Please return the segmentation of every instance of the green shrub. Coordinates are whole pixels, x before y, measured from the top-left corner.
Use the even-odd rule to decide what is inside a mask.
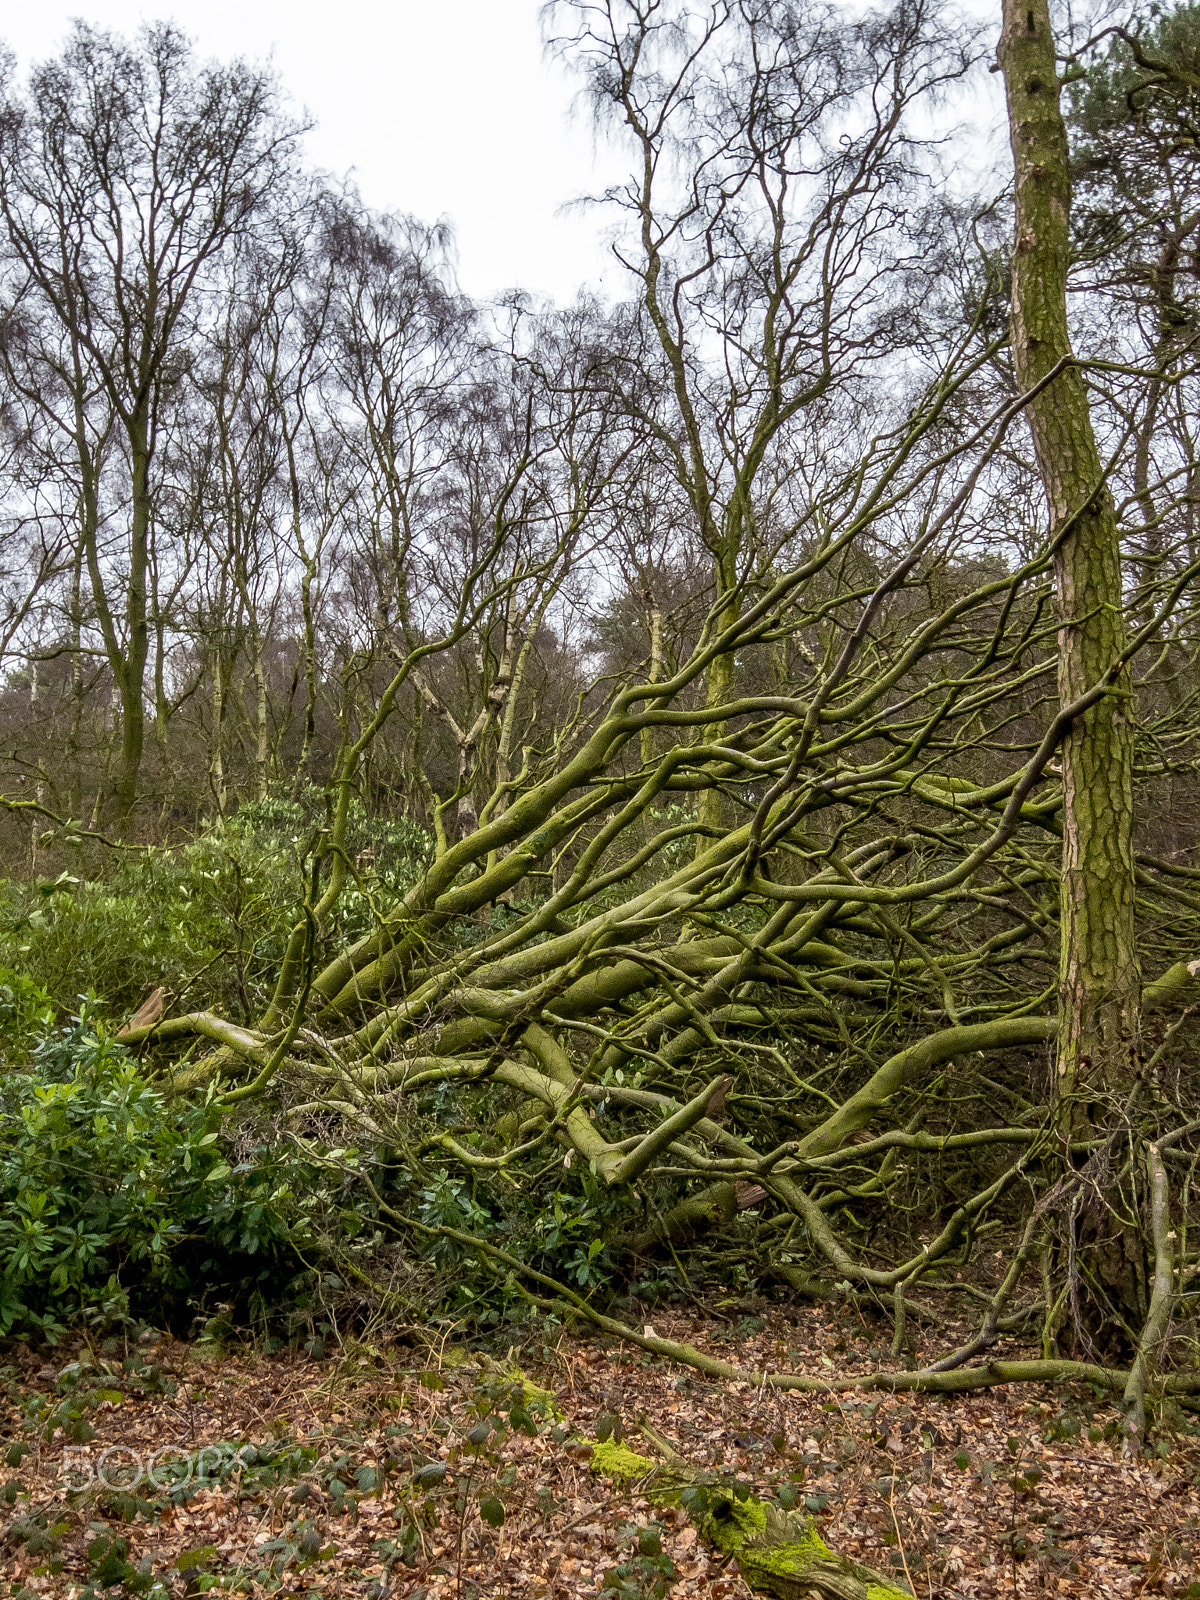
[[[282,1299],[302,1266],[295,1247],[309,1232],[292,1186],[270,1164],[230,1166],[216,1133],[208,1131],[203,1107],[167,1099],[145,1080],[129,1052],[108,1038],[86,1009],[70,1026],[45,1036],[28,1070],[11,1072],[0,1085],[0,1333],[36,1331],[51,1335],[73,1322],[114,1323],[136,1311],[164,1321],[218,1289],[227,1301],[269,1290]],[[312,1175],[299,1174],[302,1189]]]
[[[401,893],[413,884],[432,856],[432,840],[423,826],[408,817],[374,817],[357,798],[350,803],[346,840],[347,854],[365,877],[375,878],[390,896]],[[322,789],[311,789],[298,800],[277,795],[243,804],[229,826],[255,841],[294,844],[326,822],[326,792]]]
[[[65,872],[53,881],[30,884],[6,883],[0,891],[0,960],[26,971],[49,992],[61,1011],[73,1011],[81,994],[92,992],[102,997],[105,1013],[114,1019],[133,1011],[149,990],[160,984],[192,1006],[215,1005],[243,1016],[268,988],[290,927],[297,877],[295,862],[282,850],[257,853],[238,838],[207,837],[176,851],[151,850],[115,862],[102,881],[85,881]]]
[[[213,1008],[247,1023],[264,1007],[272,990],[282,953],[303,901],[301,855],[314,830],[314,807],[282,798],[254,803],[186,845],[135,852],[106,859],[102,877],[87,880],[69,872],[37,883],[0,882],[0,965],[27,973],[64,1013],[76,1008],[79,996],[91,992],[101,997],[102,1014],[114,1019],[126,1016],[159,984],[185,1009]],[[390,903],[414,881],[430,847],[425,831],[407,819],[375,820],[356,802],[351,813],[346,852],[359,864],[359,880],[349,885],[326,932],[330,947],[366,932],[379,905]],[[0,1047],[5,1042],[0,1012]]]
[[[25,1060],[33,1041],[48,1029],[54,1020],[54,1008],[50,997],[40,985],[23,973],[0,965],[0,1062]]]

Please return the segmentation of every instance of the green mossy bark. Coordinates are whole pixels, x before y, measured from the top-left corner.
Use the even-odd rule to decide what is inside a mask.
[[[1094,434],[1084,376],[1073,362],[1066,307],[1071,196],[1068,140],[1060,104],[1061,86],[1047,0],[1004,0],[1004,20],[998,55],[1006,85],[1015,182],[1015,239],[1013,256],[1012,351],[1022,389],[1036,391],[1027,412],[1049,509],[1058,613],[1059,699],[1065,709],[1109,675],[1111,691],[1073,722],[1063,742],[1063,830],[1058,1094],[1065,1116],[1081,1134],[1089,1097],[1129,1089],[1140,993],[1134,915],[1132,688],[1124,654],[1127,648],[1116,510]]]
[[[703,1537],[725,1554],[735,1557],[743,1579],[756,1591],[776,1596],[778,1600],[807,1600],[813,1593],[835,1600],[913,1600],[908,1591],[891,1584],[881,1575],[830,1550],[818,1532],[811,1516],[751,1497],[741,1500],[717,1486],[709,1486],[709,1508],[699,1525]],[[609,1440],[592,1444],[591,1469],[622,1485],[636,1484],[652,1503],[676,1504],[684,1487],[706,1481],[703,1473],[676,1459],[667,1463],[634,1451],[625,1444]]]
[[[1116,512],[1091,421],[1087,386],[1072,353],[1067,313],[1071,199],[1070,157],[1048,0],[1004,0],[999,62],[1005,78],[1015,179],[1015,234],[1012,275],[1012,352],[1019,382],[1032,395],[1027,411],[1050,516],[1058,622],[1058,681],[1060,714],[1102,683],[1108,692],[1072,721],[1063,740],[1061,931],[1056,1099],[1059,1130],[1065,1138],[1085,1138],[1106,1128],[1114,1099],[1127,1097],[1137,1080],[1141,992],[1135,933],[1135,864],[1133,844],[1133,705]],[[1147,1299],[1147,1261],[1139,1227],[1129,1222],[1126,1199],[1101,1195],[1102,1202],[1071,1223],[1074,1238],[1059,1253],[1059,1271],[1072,1280],[1070,1325],[1062,1325],[1065,1348],[1124,1353],[1120,1323],[1141,1324]],[[1074,1261],[1089,1262],[1080,1283]]]

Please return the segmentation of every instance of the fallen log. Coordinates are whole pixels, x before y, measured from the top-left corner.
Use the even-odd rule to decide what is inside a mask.
[[[639,1431],[653,1442],[659,1454],[651,1458],[616,1440],[590,1441],[590,1469],[623,1487],[636,1486],[637,1492],[656,1505],[684,1504],[702,1537],[722,1553],[735,1559],[741,1576],[754,1591],[789,1600],[913,1600],[910,1593],[881,1574],[829,1549],[810,1514],[752,1496],[743,1485],[717,1478],[685,1461],[643,1422]]]

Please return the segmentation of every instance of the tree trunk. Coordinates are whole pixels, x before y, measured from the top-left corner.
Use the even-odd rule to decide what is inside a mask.
[[[214,664],[212,694],[212,728],[210,746],[210,785],[216,802],[218,815],[225,815],[227,803],[227,791],[223,758],[225,677],[222,654],[219,649],[214,652]]]
[[[30,873],[36,879],[39,863],[39,842],[44,820],[37,810],[31,814],[30,845]],[[37,656],[30,660],[29,693],[29,719],[37,737],[37,724],[39,689]],[[44,759],[39,755],[37,765],[38,777],[35,787],[35,800],[40,807],[45,802]]]
[[[646,606],[649,635],[649,661],[647,682],[652,684],[662,681],[663,672],[662,608],[650,582],[643,589],[642,597]],[[655,735],[653,727],[647,726],[641,733],[641,758],[643,765],[648,767],[653,764],[655,757]]]
[[[1064,805],[1060,991],[1061,1021],[1056,1090],[1067,1121],[1079,1122],[1081,1096],[1129,1088],[1133,1075],[1140,984],[1134,934],[1134,898],[1131,689],[1127,667],[1107,695],[1074,723],[1063,744]],[[1068,150],[1047,0],[1004,0],[1004,27],[999,53],[1007,88],[1016,188],[1016,235],[1013,259],[1013,354],[1021,386],[1031,390],[1071,354],[1066,309],[1070,200]],[[1126,650],[1119,544],[1114,507],[1092,428],[1086,386],[1078,368],[1069,364],[1029,402],[1028,414],[1056,543],[1060,704],[1067,705],[1097,683]]]
[[[72,565],[70,598],[71,654],[71,710],[67,740],[68,798],[68,814],[73,819],[83,819],[82,735],[85,703],[85,695],[82,647],[82,579],[83,547],[81,542],[75,549]]]
[[[162,597],[156,553],[152,551],[149,567],[151,621],[153,626],[154,656],[152,675],[154,703],[153,729],[160,774],[161,801],[160,806],[160,826],[165,820],[173,786],[170,757],[170,722],[173,711],[166,685],[166,670],[168,650],[166,607]]]
[[[310,557],[301,545],[304,567],[301,579],[301,602],[303,633],[301,648],[305,689],[304,728],[301,750],[296,769],[292,792],[294,798],[298,798],[309,778],[309,771],[314,743],[318,687],[317,678],[316,632],[312,598],[312,587],[316,571],[317,554]]]
[[[1047,0],[1005,0],[999,57],[1006,83],[1015,174],[1012,345],[1017,375],[1024,391],[1042,384],[1027,411],[1049,509],[1058,617],[1058,681],[1060,705],[1068,706],[1121,662],[1127,647],[1115,508],[1093,432],[1086,384],[1072,357],[1066,308],[1070,205],[1069,153]],[[1134,920],[1132,691],[1124,664],[1109,693],[1073,722],[1063,741],[1063,830],[1058,1054],[1054,1097],[1063,1151],[1069,1138],[1095,1135],[1110,1117],[1114,1096],[1125,1101],[1136,1079],[1140,986]],[[1087,1355],[1122,1342],[1121,1326],[1139,1326],[1146,1308],[1146,1258],[1139,1230],[1128,1221],[1128,1206],[1111,1204],[1099,1172],[1086,1204],[1061,1219],[1051,1259],[1068,1284],[1069,1325],[1046,1330]]]
[[[130,565],[126,591],[126,619],[127,641],[123,667],[117,678],[121,697],[122,743],[118,773],[113,786],[114,817],[119,833],[127,834],[138,791],[145,732],[145,716],[143,696],[144,674],[149,651],[147,604],[148,555],[150,527],[150,450],[142,420],[136,418],[131,428],[132,524],[129,552]]]
[[[252,636],[252,668],[256,700],[255,747],[255,798],[260,801],[265,800],[268,789],[269,755],[269,706],[264,661],[265,641],[256,628]]]
[[[718,593],[724,600],[718,626],[723,630],[733,626],[737,621],[740,608],[736,596],[736,561],[732,547],[725,550],[713,563]],[[712,838],[722,827],[724,808],[720,788],[712,787],[701,791],[698,807],[698,820],[703,831],[697,837],[695,849],[698,859],[708,849]],[[719,708],[732,697],[734,672],[733,654],[723,653],[712,664],[707,675],[706,707]],[[706,727],[704,738],[708,741],[719,743],[725,736],[725,723],[719,722]]]

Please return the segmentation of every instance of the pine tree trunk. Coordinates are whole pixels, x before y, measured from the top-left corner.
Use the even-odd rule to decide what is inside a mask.
[[[1018,379],[1026,392],[1042,384],[1027,411],[1050,514],[1058,620],[1059,703],[1066,707],[1101,681],[1127,649],[1115,508],[1094,435],[1086,385],[1072,358],[1066,307],[1070,206],[1069,156],[1047,0],[1005,0],[999,58],[1006,84],[1015,175],[1015,240],[1013,256],[1012,347]],[[1128,669],[1123,667],[1107,694],[1074,721],[1063,743],[1063,824],[1059,1038],[1055,1092],[1061,1134],[1086,1136],[1099,1130],[1113,1102],[1126,1099],[1136,1076],[1140,988],[1134,917],[1132,694]],[[1140,1237],[1095,1190],[1085,1208],[1066,1223],[1071,1243],[1058,1249],[1060,1267],[1070,1260],[1074,1330],[1066,1338],[1087,1348],[1115,1311],[1136,1326],[1145,1303],[1145,1253]]]
[[[1126,669],[1108,694],[1075,722],[1063,746],[1064,815],[1060,1045],[1057,1074],[1060,1100],[1129,1086],[1140,988],[1134,933],[1134,900],[1131,687]],[[1013,354],[1022,388],[1031,389],[1071,353],[1066,310],[1070,196],[1067,137],[1059,102],[1054,43],[1046,0],[1005,0],[1000,59],[1007,85],[1016,185],[1016,237],[1013,261]],[[1086,386],[1078,368],[1070,364],[1029,403],[1028,414],[1056,541],[1055,574],[1059,622],[1059,696],[1065,706],[1096,684],[1126,648],[1119,547],[1114,507],[1092,428]]]

